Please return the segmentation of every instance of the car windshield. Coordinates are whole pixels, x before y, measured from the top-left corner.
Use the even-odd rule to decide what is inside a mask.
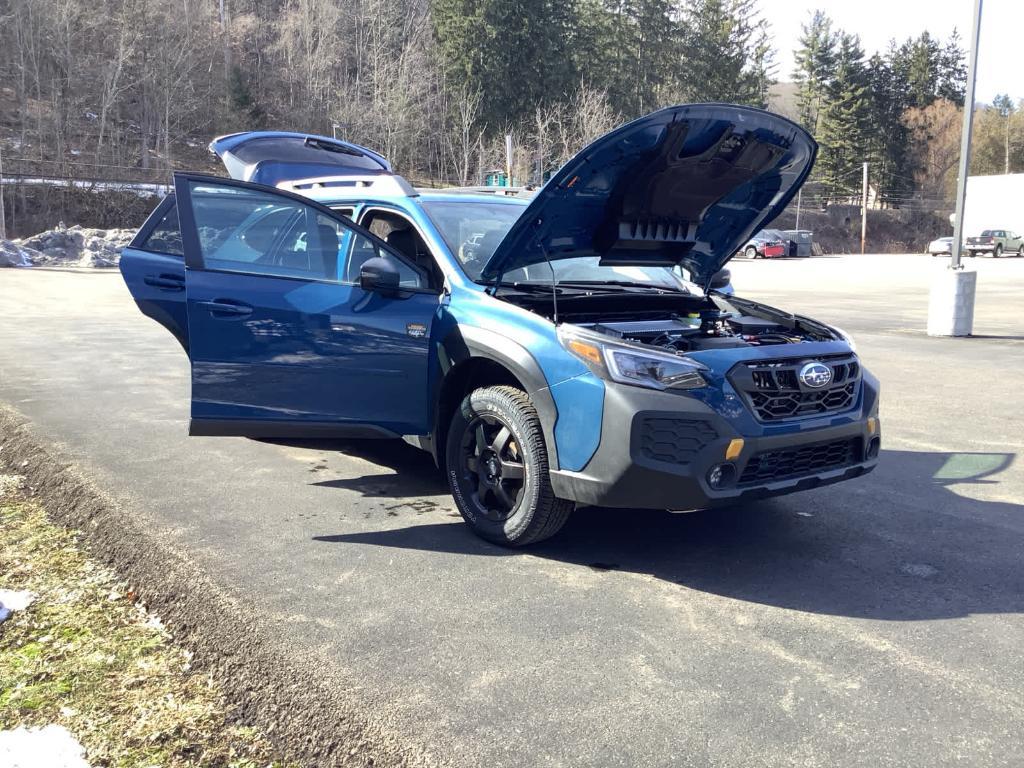
[[[981,236],[986,237],[997,236],[1001,236],[1001,231],[995,230],[985,230],[981,232]]]
[[[525,209],[524,205],[514,202],[468,201],[424,201],[422,205],[468,277],[482,284],[481,272],[506,234]],[[561,258],[548,264],[542,263],[512,270],[502,276],[502,284],[551,284],[553,271],[556,283],[601,283],[612,285],[627,283],[652,286],[667,290],[699,292],[697,288],[683,279],[676,271],[665,267],[601,266],[597,255],[582,255],[578,257]]]

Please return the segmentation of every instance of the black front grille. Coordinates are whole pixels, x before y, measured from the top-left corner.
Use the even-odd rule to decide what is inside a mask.
[[[852,438],[766,451],[754,455],[747,463],[738,482],[738,486],[747,486],[800,477],[855,464],[861,457],[861,438]]]
[[[826,415],[847,410],[855,404],[860,383],[861,371],[857,358],[851,354],[812,358],[754,361],[739,364],[730,371],[729,378],[735,388],[739,391],[760,421],[775,421],[793,418]],[[802,385],[798,376],[800,369],[812,359],[831,368],[833,378],[827,387],[816,389]]]
[[[640,420],[636,438],[641,455],[648,459],[682,465],[686,465],[693,461],[701,450],[718,437],[716,430],[706,421],[676,418],[665,416],[644,416]]]

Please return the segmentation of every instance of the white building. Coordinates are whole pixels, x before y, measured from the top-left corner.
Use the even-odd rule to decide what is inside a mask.
[[[968,177],[965,205],[964,222],[964,237],[980,234],[983,229],[1009,229],[1019,233],[1024,232],[1024,173]]]

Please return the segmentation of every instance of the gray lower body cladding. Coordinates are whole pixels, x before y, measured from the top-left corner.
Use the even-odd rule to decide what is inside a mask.
[[[851,479],[871,471],[877,463],[880,435],[877,419],[871,431],[868,418],[877,417],[877,385],[872,377],[865,376],[860,409],[845,415],[855,417],[841,424],[768,436],[741,436],[729,422],[700,401],[681,395],[606,383],[601,445],[582,472],[552,471],[552,481],[556,495],[573,500],[579,504],[610,507],[693,510],[789,493]],[[726,450],[734,438],[743,438],[743,450],[731,462],[728,480],[715,489],[709,484],[708,473],[717,465],[727,462]]]

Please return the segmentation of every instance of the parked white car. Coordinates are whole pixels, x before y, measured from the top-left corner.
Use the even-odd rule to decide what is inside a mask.
[[[941,255],[951,255],[953,237],[942,237],[934,240],[928,245],[928,251],[933,257]]]

